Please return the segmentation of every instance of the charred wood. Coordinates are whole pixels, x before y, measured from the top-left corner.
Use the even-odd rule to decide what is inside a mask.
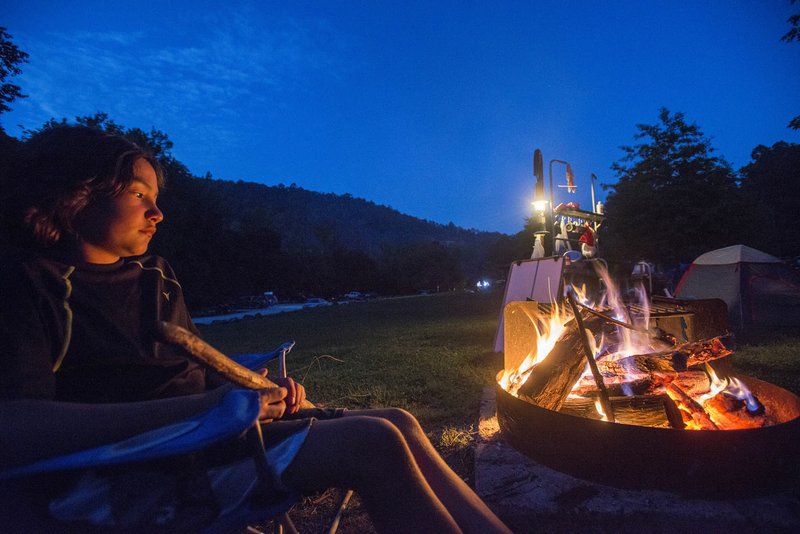
[[[634,379],[628,379],[617,377],[605,380],[605,385],[610,396],[656,395],[663,392],[663,387],[670,383],[675,383],[686,393],[691,396],[701,395],[710,391],[710,379],[704,371],[686,371],[673,375],[654,373]],[[582,397],[597,397],[597,390],[594,381],[584,376],[571,392],[574,395]]]
[[[617,379],[605,380],[605,385],[610,397],[616,397],[634,395],[643,395],[653,393],[656,383],[650,376],[632,380]],[[598,391],[595,382],[592,377],[584,377],[573,389],[570,393],[582,397],[597,397]]]
[[[753,412],[749,411],[746,403],[724,392],[722,392],[706,401],[703,406],[716,423],[719,428],[723,430],[733,429],[756,428],[767,426],[768,421],[764,414],[763,405],[760,405],[760,409]]]
[[[601,373],[608,378],[629,376],[633,374],[650,374],[654,373],[673,374],[682,373],[693,367],[730,355],[732,351],[727,347],[723,338],[713,338],[708,340],[682,344],[673,350],[646,354],[634,355],[614,360],[604,359],[597,363]]]
[[[693,367],[714,360],[725,357],[732,354],[734,340],[732,335],[716,337],[700,341],[686,343],[676,347],[675,351],[687,355],[687,367]]]
[[[666,387],[666,392],[682,411],[682,415],[686,414],[685,420],[694,422],[696,426],[703,430],[717,430],[718,428],[705,411],[702,406],[689,396],[676,384],[672,383]]]
[[[641,426],[646,426],[664,428],[683,428],[684,424],[680,413],[674,402],[666,394],[656,395],[609,397],[614,411],[617,423]],[[560,409],[561,413],[582,417],[596,419],[602,418],[596,407],[596,398],[567,398]]]
[[[673,381],[682,391],[691,396],[698,396],[709,392],[711,388],[711,382],[709,376],[703,371],[687,371],[678,374],[673,380]]]

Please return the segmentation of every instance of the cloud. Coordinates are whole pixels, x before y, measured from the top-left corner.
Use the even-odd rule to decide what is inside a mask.
[[[14,104],[13,118],[30,128],[37,127],[50,117],[60,118],[105,111],[115,120],[127,126],[154,127],[164,130],[173,138],[193,132],[215,132],[218,140],[249,134],[232,125],[236,122],[250,123],[253,115],[274,113],[311,79],[335,80],[342,63],[339,55],[344,41],[322,22],[268,18],[257,12],[257,7],[249,6],[233,12],[216,11],[191,27],[168,24],[135,32],[97,31],[56,32],[35,37],[21,35],[20,45],[30,54],[30,61],[17,81],[30,97]]]

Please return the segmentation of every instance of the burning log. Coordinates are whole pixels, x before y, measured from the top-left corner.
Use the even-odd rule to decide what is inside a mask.
[[[687,367],[693,367],[714,360],[728,356],[733,353],[733,335],[727,336],[720,336],[705,340],[686,343],[676,347],[675,352],[679,352],[687,355]]]
[[[674,401],[686,416],[685,419],[692,422],[703,430],[717,430],[718,428],[700,404],[682,390],[680,387],[673,383],[668,385],[665,389],[670,398]]]
[[[573,292],[568,292],[567,299],[573,312],[578,329],[581,334],[581,338],[584,344],[584,354],[586,357],[589,368],[594,379],[599,393],[599,403],[602,408],[604,416],[609,422],[615,422],[616,418],[601,374],[596,363],[594,345],[591,339],[591,332],[586,329],[581,313],[574,296]]]
[[[643,395],[652,393],[662,383],[654,381],[652,377],[644,377],[631,380],[619,379],[605,380],[605,386],[610,397],[616,397],[636,395]],[[581,397],[592,397],[596,396],[598,392],[596,384],[593,378],[589,377],[583,377],[579,383],[574,387],[571,393]]]
[[[691,396],[696,396],[708,393],[711,389],[711,381],[708,375],[705,371],[688,371],[677,374],[679,375],[673,379],[673,383],[677,385],[682,391]]]
[[[614,360],[605,359],[598,362],[598,366],[603,375],[610,378],[628,376],[632,374],[646,374],[659,373],[671,375],[684,372],[688,369],[716,359],[722,358],[733,353],[726,345],[722,338],[718,337],[712,339],[682,344],[673,350],[646,354],[634,355]]]
[[[610,378],[617,377],[624,377],[631,374],[645,374],[658,373],[675,375],[680,372],[687,370],[686,364],[687,360],[686,356],[677,352],[670,352],[666,353],[659,353],[629,356],[614,360],[605,359],[597,363],[603,375]]]
[[[760,409],[750,412],[745,401],[739,400],[723,391],[705,402],[703,406],[720,429],[725,430],[731,429],[760,428],[767,425],[767,419],[764,414],[763,406],[759,402]]]
[[[679,409],[667,394],[656,395],[614,396],[609,398],[614,411],[617,423],[663,428],[684,428],[683,420]],[[561,413],[582,417],[596,419],[601,419],[596,406],[596,399],[590,398],[568,398],[563,404],[560,410]]]
[[[701,395],[710,391],[711,387],[711,382],[707,374],[703,371],[687,371],[672,375],[656,373],[645,376],[639,376],[635,378],[615,377],[604,382],[609,395],[613,397],[622,396],[651,395],[662,392],[665,385],[674,382],[685,392],[691,396]],[[597,390],[593,380],[584,376],[570,393],[582,397],[593,397],[597,395]]]
[[[519,389],[518,396],[527,401],[547,409],[558,411],[569,393],[586,368],[586,359],[583,337],[577,326],[577,322],[573,319],[567,325],[567,329],[558,341],[552,351],[535,367],[526,381]],[[584,316],[583,320],[590,329],[599,325],[600,320]]]

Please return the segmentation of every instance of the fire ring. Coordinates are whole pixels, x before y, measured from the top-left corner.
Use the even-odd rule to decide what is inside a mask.
[[[800,398],[785,389],[751,377],[737,375],[776,416],[781,423],[763,428],[716,431],[645,427],[608,422],[569,415],[546,409],[511,395],[499,385],[495,385],[498,422],[504,438],[516,449],[544,465],[580,478],[617,487],[636,489],[646,488],[667,490],[690,496],[726,497],[765,494],[796,484],[800,477]]]

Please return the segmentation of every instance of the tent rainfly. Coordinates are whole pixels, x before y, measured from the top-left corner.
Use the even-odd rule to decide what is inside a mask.
[[[779,259],[758,250],[742,245],[734,245],[705,253],[698,257],[684,274],[675,290],[675,297],[684,299],[720,298],[727,303],[730,325],[742,329],[747,325],[800,326],[800,275]]]

